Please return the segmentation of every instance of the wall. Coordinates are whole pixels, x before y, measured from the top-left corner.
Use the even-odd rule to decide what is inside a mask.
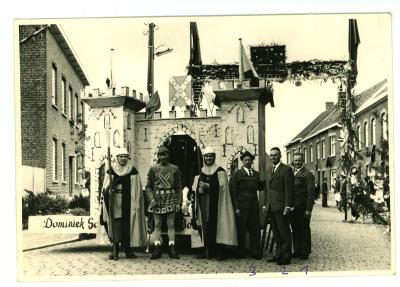
[[[22,164],[24,165],[41,168],[46,168],[46,110],[47,105],[46,96],[47,98],[46,89],[47,82],[46,71],[46,40],[44,31],[35,37],[20,44],[20,82],[21,104],[21,134]],[[24,25],[19,27],[20,41],[41,27],[38,26],[28,26]]]
[[[47,188],[51,190],[62,194],[68,197],[70,181],[69,174],[69,157],[75,157],[76,141],[78,141],[78,134],[79,127],[73,123],[69,117],[69,110],[62,112],[61,99],[61,81],[63,76],[66,80],[67,94],[66,100],[68,97],[68,87],[71,86],[73,91],[72,96],[78,95],[79,109],[77,113],[80,113],[80,92],[84,87],[58,44],[48,29],[46,29],[46,37],[47,41],[46,46],[47,51],[46,66],[45,70],[47,83],[47,96],[46,103],[47,107],[46,138],[46,164],[47,168],[46,175]],[[53,138],[57,138],[58,150],[58,181],[53,182],[52,175],[52,142]],[[52,105],[51,92],[51,72],[53,62],[57,68],[57,106]],[[61,180],[61,159],[62,161],[61,146],[63,142],[66,147],[66,159],[65,168],[66,172],[65,181]],[[81,187],[80,178],[75,179],[75,165],[72,170],[72,186],[73,194],[79,194]]]

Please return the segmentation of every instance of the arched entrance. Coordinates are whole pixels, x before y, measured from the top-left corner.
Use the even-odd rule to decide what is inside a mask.
[[[182,187],[188,187],[190,191],[193,183],[193,181],[195,176],[199,174],[203,164],[202,159],[201,151],[196,142],[193,138],[186,134],[175,134],[170,136],[167,141],[165,141],[163,145],[169,149],[171,163],[178,166],[181,172],[182,176]]]

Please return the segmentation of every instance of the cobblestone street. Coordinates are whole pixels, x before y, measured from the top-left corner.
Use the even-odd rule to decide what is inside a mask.
[[[272,255],[266,251],[262,260],[243,259],[239,260],[231,259],[221,262],[214,260],[198,260],[193,253],[187,250],[180,252],[181,260],[171,260],[166,253],[160,261],[150,261],[150,254],[136,252],[138,259],[126,259],[123,252],[117,262],[106,259],[109,251],[109,247],[96,245],[96,240],[86,240],[34,250],[23,252],[23,273],[26,279],[40,280],[42,276],[85,276],[108,275],[122,275],[191,274],[241,273],[247,277],[253,270],[257,273],[276,272],[282,275],[282,268],[265,260]],[[286,267],[287,272],[295,272],[308,265],[308,274],[312,276],[314,272],[327,271],[368,271],[372,273],[379,271],[391,271],[391,259],[390,242],[387,235],[383,234],[384,228],[371,224],[358,222],[354,223],[342,223],[343,215],[335,207],[323,208],[317,203],[314,210],[311,223],[313,244],[312,253],[309,259],[305,261],[298,259],[292,260],[292,264]]]

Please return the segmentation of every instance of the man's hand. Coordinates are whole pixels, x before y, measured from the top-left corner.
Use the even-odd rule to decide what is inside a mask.
[[[266,206],[263,206],[262,208],[264,216],[267,212],[267,210]]]
[[[285,207],[284,212],[283,210],[283,215],[285,215],[289,214],[292,210],[293,209],[289,207]]]
[[[304,214],[305,218],[309,219],[310,217],[311,219],[311,211],[305,211],[305,216]]]
[[[151,200],[150,204],[149,202],[149,207],[152,208],[156,205],[156,202],[153,198],[153,200]]]
[[[176,212],[179,212],[180,211],[182,207],[181,208],[181,203],[177,203],[179,204],[176,204]]]
[[[238,216],[240,216],[240,210],[238,209],[235,210],[235,215]]]

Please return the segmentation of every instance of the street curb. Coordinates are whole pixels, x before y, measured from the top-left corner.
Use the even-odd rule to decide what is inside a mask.
[[[31,251],[45,248],[55,246],[64,244],[71,243],[79,241],[82,241],[83,239],[78,238],[76,239],[75,239],[64,241],[52,243],[45,245],[33,247],[31,248],[23,249],[22,252]]]

